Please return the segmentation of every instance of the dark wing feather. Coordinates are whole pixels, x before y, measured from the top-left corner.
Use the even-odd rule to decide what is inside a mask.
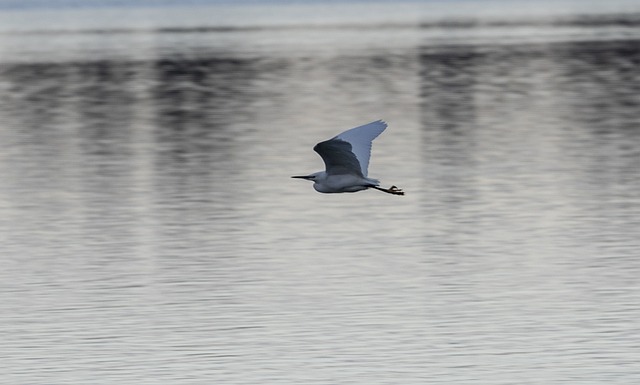
[[[352,147],[350,143],[336,138],[335,138],[319,143],[313,148],[322,158],[325,164],[327,174],[333,175],[354,174],[363,177],[361,170],[361,166],[356,157],[352,151]]]

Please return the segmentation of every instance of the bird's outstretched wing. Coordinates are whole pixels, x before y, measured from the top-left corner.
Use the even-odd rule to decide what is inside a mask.
[[[355,127],[340,134],[335,137],[350,143],[352,147],[352,151],[360,163],[362,175],[366,177],[368,173],[368,167],[371,153],[372,141],[378,136],[387,128],[387,124],[383,120],[379,120],[361,126]]]
[[[366,177],[368,173],[368,167],[371,151],[372,141],[386,129],[387,124],[381,120],[378,120],[365,125],[359,126],[346,131],[329,140],[317,144],[314,149],[323,159],[328,174],[353,174]]]
[[[350,143],[337,138],[335,138],[322,142],[321,142],[314,146],[314,150],[321,156],[325,164],[327,174],[332,175],[354,174],[359,176],[363,176],[360,163],[352,151],[352,146]]]

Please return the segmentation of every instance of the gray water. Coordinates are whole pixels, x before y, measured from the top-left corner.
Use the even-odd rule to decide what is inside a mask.
[[[337,23],[331,23],[332,9],[281,8],[269,15],[258,7],[118,11],[130,18],[89,18],[66,10],[51,20],[48,12],[26,11],[1,33],[0,102],[0,382],[4,384],[629,384],[640,382],[640,82],[640,13],[560,13],[551,17],[451,15],[415,4],[381,10],[339,9]],[[390,127],[375,141],[369,175],[403,188],[408,194],[401,198],[375,191],[330,195],[316,193],[309,183],[288,177],[320,170],[323,166],[312,145],[345,129],[383,117]],[[161,18],[158,13],[182,12],[179,18]]]

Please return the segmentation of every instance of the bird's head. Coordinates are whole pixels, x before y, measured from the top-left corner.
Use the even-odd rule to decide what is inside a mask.
[[[321,175],[326,173],[324,171],[320,171],[309,175],[303,176],[293,176],[290,178],[296,178],[309,180],[314,182],[321,178]]]

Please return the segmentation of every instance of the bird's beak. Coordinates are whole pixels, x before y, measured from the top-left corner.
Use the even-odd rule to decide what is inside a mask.
[[[305,179],[309,180],[311,178],[308,176],[293,176],[290,178],[294,178]]]

